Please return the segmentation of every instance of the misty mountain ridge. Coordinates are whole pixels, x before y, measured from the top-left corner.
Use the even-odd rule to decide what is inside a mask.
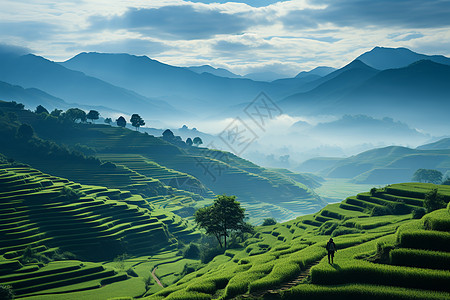
[[[331,67],[321,66],[320,66],[308,71],[303,71],[299,73],[294,77],[297,78],[301,78],[312,75],[315,75],[319,77],[323,77],[335,71],[336,71],[336,69]]]
[[[189,70],[199,74],[205,73],[209,73],[215,75],[215,76],[231,78],[242,78],[242,76],[235,74],[228,70],[223,68],[215,68],[209,65],[203,65],[201,66],[195,66],[187,67],[185,68]]]
[[[100,79],[88,76],[81,72],[68,69],[57,63],[48,60],[42,57],[31,54],[21,56],[17,56],[13,59],[9,58],[0,57],[0,80],[15,85],[19,85],[25,88],[36,88],[63,100],[67,102],[76,103],[82,105],[90,105],[110,107],[113,110],[117,110],[131,114],[139,110],[147,110],[152,111],[161,115],[171,116],[179,114],[179,110],[174,108],[165,102],[160,100],[147,98],[133,91],[115,86]]]
[[[417,53],[410,50],[406,48],[394,48],[376,47],[371,50],[365,53],[356,58],[356,59],[360,60],[366,64],[376,69],[383,70],[399,68],[405,67],[415,62],[422,60],[430,60],[437,63],[443,64],[450,65],[450,58],[440,55],[426,55]]]

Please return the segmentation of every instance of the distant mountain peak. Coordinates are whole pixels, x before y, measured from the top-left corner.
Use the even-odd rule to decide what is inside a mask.
[[[307,76],[314,75],[322,77],[327,75],[331,73],[336,70],[335,68],[324,66],[320,66],[308,71],[303,71],[299,73],[294,77],[297,78],[303,78]]]
[[[420,60],[430,60],[442,64],[450,65],[450,58],[440,55],[433,55],[431,56],[417,53],[407,48],[402,47],[396,48],[383,47],[377,46],[371,50],[357,57],[357,59],[374,68],[381,70],[402,68]]]

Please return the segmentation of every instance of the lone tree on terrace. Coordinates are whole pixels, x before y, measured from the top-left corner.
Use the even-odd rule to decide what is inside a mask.
[[[120,116],[116,121],[117,126],[121,127],[125,127],[126,125],[126,121],[124,117],[122,116]]]
[[[196,137],[193,139],[193,143],[197,146],[201,145],[202,143],[203,145],[203,142],[201,138],[200,137]]]
[[[94,110],[90,110],[87,115],[86,118],[90,120],[94,123],[94,120],[98,120],[100,115],[98,111]]]
[[[245,214],[244,215],[245,209],[241,207],[239,202],[237,202],[235,196],[218,195],[213,204],[213,205],[199,209],[195,214],[195,220],[199,227],[205,229],[207,234],[215,236],[219,243],[221,248],[227,248],[227,239],[232,232],[248,232],[248,224],[244,222]]]
[[[133,114],[130,120],[132,126],[136,128],[136,132],[140,126],[144,126],[145,124],[144,120],[137,114]]]

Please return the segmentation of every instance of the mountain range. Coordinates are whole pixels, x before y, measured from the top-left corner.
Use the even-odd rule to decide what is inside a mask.
[[[48,94],[47,98],[58,98],[68,103],[103,106],[112,110],[130,114],[139,111],[147,119],[158,117],[177,119],[188,116],[193,118],[213,116],[220,110],[223,117],[233,117],[238,113],[262,91],[279,104],[280,108],[291,115],[344,114],[362,114],[378,117],[388,116],[399,119],[415,126],[438,128],[437,122],[447,122],[446,112],[450,106],[447,96],[450,91],[450,59],[443,56],[428,56],[403,48],[386,48],[376,47],[338,70],[320,66],[308,72],[300,72],[295,78],[279,79],[268,83],[240,77],[226,70],[205,66],[184,68],[168,65],[146,57],[126,54],[82,53],[60,64],[32,54],[20,56],[0,56],[0,81],[27,89],[34,88]],[[27,98],[4,93],[12,100],[22,100]],[[435,116],[430,121],[429,115]]]

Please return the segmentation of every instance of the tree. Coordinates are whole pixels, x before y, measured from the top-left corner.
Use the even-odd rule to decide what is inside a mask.
[[[441,183],[443,175],[440,171],[429,169],[418,169],[414,174],[412,180],[415,181],[432,183],[437,184]]]
[[[38,114],[44,113],[49,114],[48,110],[41,105],[38,105],[36,108],[35,113]]]
[[[70,108],[64,113],[64,117],[68,120],[72,122],[77,122],[75,121],[80,120],[80,122],[86,122],[86,113],[82,110],[78,108]]]
[[[145,125],[145,123],[143,119],[137,114],[133,114],[130,120],[132,126],[136,128],[136,132],[137,131],[139,127]]]
[[[110,125],[112,123],[112,119],[110,118],[106,118],[104,121],[105,123]]]
[[[187,138],[186,143],[188,146],[192,146],[193,144],[193,142],[191,138]]]
[[[244,223],[245,213],[245,209],[241,207],[239,202],[236,201],[236,197],[234,196],[218,195],[212,206],[201,208],[195,212],[195,220],[199,227],[206,230],[206,234],[215,236],[221,248],[227,248],[227,239],[232,232],[240,232],[248,230],[248,224]]]
[[[121,127],[125,127],[126,125],[126,121],[124,117],[122,116],[120,116],[116,121],[117,126]]]
[[[100,115],[98,111],[94,110],[90,110],[87,115],[86,118],[90,120],[92,120],[93,123],[95,121],[93,120],[98,120]]]
[[[443,198],[443,196],[438,194],[438,190],[437,189],[433,189],[433,190],[425,194],[424,206],[428,214],[429,213],[438,209],[444,208],[446,204]]]
[[[63,111],[64,110],[60,110],[55,108],[50,114],[51,115],[55,117],[60,117]]]
[[[266,226],[275,225],[277,223],[275,219],[273,218],[268,218],[264,219],[264,220],[262,224],[262,226]]]
[[[169,140],[174,139],[174,135],[173,133],[170,129],[166,129],[162,134],[162,135],[165,140]]]
[[[22,124],[18,127],[17,132],[17,137],[24,140],[28,140],[31,139],[34,134],[34,130],[33,129],[30,125],[26,124]]]
[[[193,139],[193,143],[197,146],[200,146],[198,145],[203,144],[203,142],[201,138],[200,137],[196,137]]]

